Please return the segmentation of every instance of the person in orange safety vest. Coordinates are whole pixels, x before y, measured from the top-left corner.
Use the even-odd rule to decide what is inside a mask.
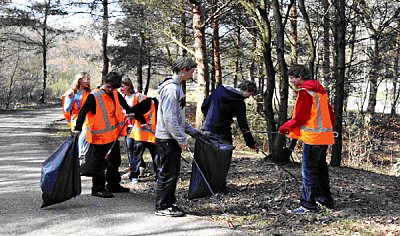
[[[143,172],[144,168],[146,168],[146,164],[143,159],[143,155],[146,148],[149,150],[153,161],[153,166],[155,173],[157,173],[154,162],[154,158],[156,154],[155,140],[156,116],[158,101],[154,98],[150,98],[139,92],[135,93],[132,82],[129,78],[126,77],[122,79],[122,85],[120,90],[128,104],[132,109],[135,115],[135,119],[132,119],[128,126],[126,141],[128,152],[128,157],[130,165],[130,171],[124,175],[129,177],[132,184],[138,183],[138,178]]]
[[[304,214],[308,212],[319,212],[320,208],[317,204],[330,208],[335,204],[331,194],[330,187],[328,169],[326,159],[328,145],[334,144],[334,134],[333,129],[336,119],[328,99],[328,95],[324,87],[316,80],[311,79],[310,72],[306,66],[296,64],[289,69],[288,73],[291,83],[298,88],[297,97],[293,112],[292,119],[284,123],[279,129],[280,134],[288,134],[288,137],[303,141],[302,174],[303,178],[302,189],[302,193],[299,207],[288,212],[294,214]]]
[[[89,95],[78,116],[73,134],[75,136],[79,134],[86,117],[88,121],[86,140],[94,146],[93,159],[92,192],[92,196],[107,198],[111,198],[115,196],[111,193],[118,192],[130,192],[129,188],[122,187],[120,184],[121,178],[118,169],[121,163],[120,146],[118,136],[126,136],[125,122],[122,110],[123,107],[129,114],[133,112],[122,96],[116,89],[120,87],[122,76],[115,72],[111,72],[104,77],[104,83],[100,89],[96,89]],[[111,148],[111,154],[107,154]]]
[[[71,87],[68,91],[62,95],[62,106],[64,117],[71,131],[74,130],[77,117],[81,108],[82,107],[91,91],[90,80],[91,79],[89,73],[85,72],[81,72],[76,75]],[[79,155],[79,160],[81,165],[86,162],[88,158],[92,159],[90,151],[89,153],[90,144],[86,140],[86,122],[79,137],[78,143]]]

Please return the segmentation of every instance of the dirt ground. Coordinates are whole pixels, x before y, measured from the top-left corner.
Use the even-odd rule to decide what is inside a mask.
[[[263,154],[257,154],[245,148],[237,148],[234,153],[227,180],[227,190],[222,193],[217,193],[214,197],[188,200],[187,196],[192,164],[182,161],[181,175],[177,189],[178,204],[188,213],[205,217],[227,227],[230,221],[234,227],[251,235],[400,235],[400,177],[345,167],[335,168],[330,167],[331,188],[336,204],[333,210],[325,209],[319,214],[310,214],[298,216],[289,214],[287,210],[297,207],[299,196],[301,192],[301,165],[298,161],[301,152],[300,148],[294,153],[296,162],[279,166],[265,159]],[[145,177],[141,178],[139,184],[133,185],[125,178],[123,182],[125,186],[130,187],[133,191],[155,196],[155,188],[154,175],[150,156],[146,153],[145,158],[148,165]],[[44,142],[50,151],[55,149],[68,134],[62,121],[58,121],[48,127],[49,137]],[[120,171],[122,175],[128,171],[128,164],[125,152],[122,147],[123,161]],[[190,160],[188,153],[184,153],[184,159]],[[222,209],[226,214],[222,215]],[[288,173],[294,174],[295,178]]]

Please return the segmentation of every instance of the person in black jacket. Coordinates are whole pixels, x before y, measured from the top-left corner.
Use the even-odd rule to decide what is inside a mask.
[[[222,139],[232,144],[232,131],[231,126],[233,122],[233,117],[237,117],[237,121],[245,140],[247,146],[255,150],[256,150],[256,143],[249,129],[249,128],[246,116],[246,106],[244,100],[257,93],[257,87],[255,83],[251,81],[244,81],[239,85],[237,89],[227,86],[222,85],[217,88],[204,100],[201,108],[202,112],[205,116],[205,120],[202,127],[203,134]]]

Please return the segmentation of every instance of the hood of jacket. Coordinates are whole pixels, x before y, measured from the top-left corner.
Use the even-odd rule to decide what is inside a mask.
[[[166,78],[163,82],[160,83],[158,87],[157,92],[160,94],[161,91],[167,86],[171,84],[174,84],[180,86],[180,84],[178,80],[174,78],[168,77],[170,78]]]
[[[307,90],[312,91],[319,93],[324,94],[326,93],[326,89],[322,86],[320,82],[316,80],[307,80],[299,87],[302,88],[303,88]]]
[[[244,99],[243,94],[242,96],[241,92],[234,88],[229,86],[221,86],[217,88],[219,94],[220,92],[221,96],[221,100],[224,102],[232,102],[243,101]]]

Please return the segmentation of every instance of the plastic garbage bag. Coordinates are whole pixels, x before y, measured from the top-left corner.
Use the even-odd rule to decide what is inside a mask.
[[[232,152],[235,147],[228,142],[224,140],[203,135],[200,137],[196,138],[195,146],[194,157],[199,166],[199,168],[193,162],[188,197],[189,199],[200,198],[212,195],[199,170],[200,168],[214,193],[226,189],[226,178],[231,162]]]
[[[43,202],[41,208],[65,201],[80,194],[81,192],[81,182],[79,166],[77,138],[70,137],[65,140],[42,165],[41,180],[42,198]]]

